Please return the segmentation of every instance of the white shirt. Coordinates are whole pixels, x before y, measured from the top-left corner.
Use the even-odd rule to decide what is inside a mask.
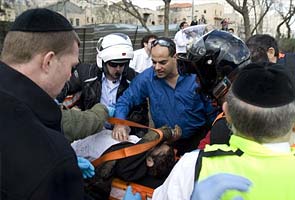
[[[121,142],[112,138],[112,132],[111,130],[107,130],[105,129],[93,135],[86,137],[86,138],[75,141],[71,144],[72,147],[75,151],[77,156],[83,157],[91,161],[95,159],[100,157],[104,151],[108,149],[111,146],[115,144],[120,143]],[[141,139],[134,135],[130,135],[128,141],[134,143],[136,143]]]
[[[135,70],[136,72],[140,73],[146,69],[152,66],[152,62],[151,58],[147,53],[144,48],[140,49],[139,49],[135,51],[134,52],[134,56],[132,60],[130,62],[129,66]]]
[[[106,78],[104,74],[102,76],[102,89],[100,103],[101,103],[107,106],[115,107],[116,101],[116,97],[118,88],[120,84],[120,80],[115,81],[111,81]]]
[[[190,197],[193,191],[194,186],[195,170],[195,165],[199,154],[199,150],[197,150],[192,152],[184,154],[184,155],[177,163],[163,184],[154,190],[152,200],[190,200]],[[290,152],[290,146],[288,142],[284,143],[274,143],[264,144],[262,145],[276,152]]]
[[[186,46],[188,42],[188,38],[187,40],[185,33],[184,34],[183,30],[179,30],[176,34],[174,38],[174,39],[176,46],[176,53],[186,53]]]
[[[152,199],[155,200],[189,200],[193,190],[194,186],[194,178],[195,164],[198,157],[199,151],[197,151],[199,150],[184,154],[174,167],[172,171],[170,173],[168,177],[162,185],[155,189],[153,195]]]

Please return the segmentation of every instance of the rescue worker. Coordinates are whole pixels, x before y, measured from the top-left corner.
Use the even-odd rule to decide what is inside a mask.
[[[245,43],[239,38],[227,32],[215,30],[209,33],[205,34],[208,30],[207,26],[199,25],[192,28],[192,30],[187,32],[187,36],[191,42],[188,52],[186,57],[178,57],[178,63],[179,72],[183,74],[190,73],[199,75],[197,80],[200,84],[200,88],[198,92],[208,96],[213,102],[217,111],[222,112],[221,107],[224,97],[239,71],[244,65],[250,62],[250,52]],[[220,118],[214,120],[214,123],[206,137],[201,141],[198,147],[202,149],[207,144],[214,143],[223,144],[227,144],[231,133],[228,128],[224,116],[220,115]],[[200,33],[198,35],[193,33]]]
[[[0,141],[1,163],[1,199],[42,199],[46,200],[59,199],[84,199],[83,182],[81,171],[78,167],[76,155],[61,131],[61,111],[53,99],[58,95],[65,83],[70,77],[72,67],[78,63],[80,41],[72,26],[67,19],[58,13],[42,8],[38,8],[25,11],[15,19],[5,39],[1,55],[0,72],[1,76],[0,89],[1,98],[0,109],[1,137]]]
[[[136,72],[132,69],[128,67],[130,61],[133,57],[133,49],[131,41],[127,35],[120,33],[114,33],[104,36],[98,41],[97,50],[97,64],[79,64],[74,71],[69,82],[67,82],[62,92],[57,99],[61,103],[67,95],[74,94],[80,94],[80,97],[76,104],[80,109],[84,110],[89,109],[97,103],[102,103],[110,110],[114,111],[117,100],[128,87],[131,80],[136,76]],[[127,119],[147,126],[149,122],[148,117],[148,108],[147,101],[143,101],[142,104],[133,107],[128,114]],[[137,128],[132,128],[130,133],[141,137],[145,134],[146,130]],[[109,124],[105,124],[106,128],[110,129],[112,128]]]
[[[178,124],[182,130],[182,137],[172,145],[178,150],[178,154],[181,155],[196,148],[199,142],[205,135],[208,130],[207,124],[211,124],[211,120],[215,119],[215,114],[210,104],[205,97],[195,92],[199,87],[195,80],[196,75],[179,75],[177,68],[177,60],[175,43],[169,38],[162,37],[153,42],[151,51],[153,67],[146,70],[138,75],[131,83],[129,87],[119,99],[116,105],[116,109],[115,116],[122,119],[126,118],[128,113],[134,106],[139,105],[147,98],[149,99],[151,116],[156,128],[166,125],[173,127]],[[128,132],[126,132],[126,126],[116,125],[113,130],[113,138],[124,141],[128,140]]]
[[[206,146],[204,151],[195,151],[184,155],[175,166],[163,185],[156,189],[153,195],[153,199],[190,199],[195,181],[201,181],[207,177],[220,172],[230,173],[243,176],[251,180],[253,184],[248,193],[234,192],[226,192],[221,199],[231,199],[238,194],[245,199],[282,199],[290,200],[295,198],[293,190],[295,186],[295,176],[293,167],[295,163],[294,155],[291,151],[289,142],[294,124],[295,118],[295,84],[285,67],[277,64],[269,63],[251,63],[241,68],[237,77],[230,88],[226,97],[226,101],[223,105],[223,109],[232,128],[233,134],[230,139],[229,145],[218,145]]]

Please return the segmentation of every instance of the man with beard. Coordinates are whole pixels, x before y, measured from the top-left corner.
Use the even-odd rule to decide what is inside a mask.
[[[196,75],[179,75],[177,68],[177,60],[175,43],[169,38],[162,37],[155,40],[152,44],[151,52],[153,67],[147,69],[136,77],[131,83],[129,87],[119,99],[116,105],[116,109],[115,116],[124,119],[126,118],[131,108],[142,103],[147,98],[149,99],[151,116],[156,128],[166,125],[173,127],[178,124],[181,128],[183,133],[181,139],[175,142],[174,147],[178,150],[178,154],[181,155],[196,148],[199,142],[204,136],[204,135],[207,130],[206,126],[215,115],[209,116],[208,113],[212,113],[212,108],[202,95],[196,92],[199,86],[196,82]],[[128,140],[128,133],[125,125],[116,125],[113,130],[113,138],[123,141]]]
[[[77,106],[82,110],[86,110],[92,108],[97,103],[102,103],[109,109],[110,113],[113,111],[117,100],[129,86],[129,82],[138,74],[132,69],[128,67],[130,60],[134,57],[133,48],[130,39],[127,35],[120,33],[112,33],[100,39],[97,46],[97,64],[79,64],[74,71],[69,82],[67,82],[62,92],[57,99],[61,103],[67,95],[76,94],[80,92],[80,98],[77,102]],[[127,119],[141,124],[148,125],[148,111],[147,100],[130,110]],[[142,137],[146,131],[138,128],[132,128],[131,130],[132,134],[136,134],[138,137]],[[110,124],[105,124],[106,128],[111,128]]]

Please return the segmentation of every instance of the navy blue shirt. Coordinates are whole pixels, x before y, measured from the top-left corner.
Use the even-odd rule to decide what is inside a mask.
[[[173,88],[167,84],[165,80],[157,77],[152,67],[142,72],[133,79],[129,87],[117,101],[116,106],[115,117],[125,119],[132,107],[140,104],[143,100],[147,98],[149,99],[151,115],[156,128],[166,125],[170,126],[173,129],[175,125],[179,125],[182,129],[182,138],[187,138],[198,131],[200,127],[204,126],[206,122],[206,110],[212,110],[210,109],[205,109],[204,104],[196,90],[199,87],[195,80],[196,76],[194,75],[179,76],[175,88]]]

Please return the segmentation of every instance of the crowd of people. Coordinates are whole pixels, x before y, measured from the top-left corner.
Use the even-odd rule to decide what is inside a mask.
[[[136,182],[154,189],[152,200],[210,200],[242,198],[247,199],[294,199],[295,176],[293,172],[294,154],[291,147],[294,143],[293,128],[295,120],[295,60],[293,54],[282,54],[275,39],[271,35],[259,34],[250,37],[246,42],[227,31],[214,29],[210,31],[202,26],[196,26],[197,36],[186,31],[187,22],[180,23],[180,29],[172,39],[151,34],[144,37],[141,43],[142,49],[134,51],[130,38],[122,33],[112,33],[98,39],[96,63],[79,63],[79,49],[80,41],[72,26],[64,16],[47,9],[38,8],[26,11],[17,17],[6,36],[1,54],[0,71],[2,78],[0,85],[1,104],[0,177],[1,194],[0,199],[42,199],[46,200],[85,199],[109,199],[113,178],[119,178],[128,182]],[[132,188],[128,187],[123,200],[141,200],[141,195],[132,193]],[[64,102],[69,95],[73,96],[70,106]]]

